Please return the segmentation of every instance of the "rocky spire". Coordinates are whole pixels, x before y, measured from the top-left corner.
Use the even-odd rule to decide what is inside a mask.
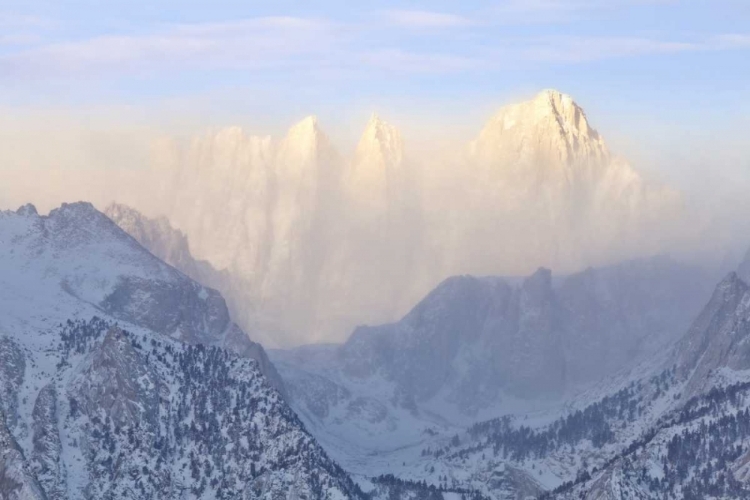
[[[403,174],[401,170],[403,162],[403,142],[400,132],[393,126],[381,119],[377,114],[373,113],[362,135],[356,150],[354,160],[345,176],[345,188],[347,192],[347,196],[370,209],[383,212],[388,208],[393,198],[398,196],[399,187],[403,182]]]

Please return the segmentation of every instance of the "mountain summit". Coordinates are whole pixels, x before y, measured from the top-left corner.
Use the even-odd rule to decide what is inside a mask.
[[[590,126],[584,111],[570,96],[554,90],[546,90],[541,92],[531,100],[502,108],[487,124],[473,145],[475,153],[481,161],[501,161],[515,164],[520,167],[532,165],[545,164],[559,168],[592,163],[599,165],[604,164],[610,160],[610,154],[601,136]]]

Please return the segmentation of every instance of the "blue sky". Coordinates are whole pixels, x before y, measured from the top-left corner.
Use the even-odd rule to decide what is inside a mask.
[[[573,95],[587,110],[596,125],[613,136],[641,143],[670,130],[692,135],[707,130],[725,136],[724,129],[747,118],[750,81],[750,2],[743,0],[686,1],[632,0],[509,0],[464,2],[328,1],[316,2],[215,0],[211,2],[187,1],[4,0],[0,5],[0,106],[16,111],[48,109],[83,110],[128,108],[146,116],[152,111],[190,117],[197,124],[265,124],[276,129],[312,112],[344,128],[376,107],[385,116],[416,117],[423,122],[453,122],[460,127],[477,129],[496,106],[551,86]]]

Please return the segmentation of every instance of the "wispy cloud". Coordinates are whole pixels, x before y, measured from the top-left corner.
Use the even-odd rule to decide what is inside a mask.
[[[416,52],[399,49],[384,49],[366,53],[360,56],[360,60],[370,66],[389,71],[405,73],[448,73],[473,70],[486,66],[486,60],[469,56],[456,55],[433,52]]]
[[[17,51],[0,58],[0,66],[6,74],[30,74],[47,75],[58,71],[76,73],[104,71],[125,72],[187,68],[244,67],[251,68],[287,62],[294,57],[322,52],[331,46],[336,35],[332,24],[326,21],[288,17],[264,17],[224,23],[183,24],[166,26],[147,34],[98,36],[78,41],[59,42]]]
[[[38,35],[30,33],[5,33],[0,35],[0,46],[6,45],[15,46],[23,46],[40,42],[43,39]]]
[[[502,22],[506,24],[561,23],[590,19],[607,15],[611,15],[619,10],[630,7],[639,7],[651,5],[676,4],[678,0],[503,0],[494,6],[493,13],[497,22]]]
[[[713,38],[713,46],[717,49],[733,49],[750,48],[750,34],[723,34],[725,35],[720,35]]]
[[[31,15],[27,15],[3,12],[0,12],[0,28],[6,29],[11,28],[11,29],[33,27],[49,27],[56,24],[52,19]]]
[[[0,47],[7,46],[26,46],[38,43],[43,40],[42,34],[57,26],[56,22],[50,19],[36,16],[4,13],[0,12]]]
[[[471,19],[459,15],[439,12],[419,10],[389,10],[384,13],[386,20],[391,23],[399,26],[413,28],[451,28],[469,26],[476,23]]]
[[[227,69],[276,75],[303,70],[319,79],[349,76],[367,71],[390,71],[402,73],[454,73],[478,71],[489,72],[534,65],[575,64],[611,59],[715,50],[750,49],[750,35],[743,33],[715,34],[699,38],[623,36],[577,36],[562,34],[544,35],[544,30],[526,30],[528,34],[507,34],[492,24],[498,21],[488,18],[480,22],[458,15],[430,11],[394,10],[386,13],[387,27],[381,24],[364,25],[322,18],[309,18],[289,16],[261,17],[220,22],[158,25],[143,33],[111,34],[44,43],[23,33],[5,32],[0,37],[0,80],[11,78],[43,78],[88,75],[109,79],[144,74],[172,78],[181,72]],[[573,12],[586,9],[611,8],[611,3],[597,0],[506,0],[499,8],[519,13],[550,12]],[[415,29],[436,29],[430,33],[446,43],[411,43],[423,34]],[[45,22],[32,18],[0,18],[0,24],[31,25]],[[616,0],[615,4],[628,5],[642,4],[648,0]],[[460,31],[463,37],[459,42],[450,28],[471,27]],[[394,27],[401,31],[395,39],[392,35]]]
[[[660,54],[664,54],[705,49],[710,48],[710,44],[706,42],[690,42],[672,41],[635,37],[587,37],[559,36],[546,38],[539,40],[527,40],[517,54],[522,58],[529,61],[563,63],[581,63],[590,61]]]

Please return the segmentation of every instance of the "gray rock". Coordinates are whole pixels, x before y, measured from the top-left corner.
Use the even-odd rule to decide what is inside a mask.
[[[590,269],[563,279],[555,285],[549,270],[541,269],[517,285],[506,279],[463,276],[451,278],[442,283],[399,322],[375,327],[359,327],[338,351],[338,362],[344,375],[353,378],[368,378],[379,372],[396,384],[396,400],[406,407],[426,401],[444,391],[461,410],[469,414],[496,401],[501,392],[529,399],[562,394],[566,389],[598,381],[676,340],[685,330],[708,294],[709,278],[705,272],[664,258],[634,261],[602,269]]]
[[[23,353],[17,344],[7,337],[0,337],[0,410],[5,416],[6,423],[9,428],[14,428],[17,421],[18,393],[24,379],[25,369],[25,359]]]
[[[43,387],[37,397],[32,414],[32,428],[33,432],[31,456],[31,467],[47,495],[49,500],[63,500],[67,498],[66,489],[66,479],[64,467],[61,457],[61,444],[58,427],[58,417],[57,392],[54,384],[50,383]]]
[[[4,414],[0,410],[0,497],[4,500],[47,500],[46,496],[36,479],[20,448],[7,427]]]
[[[740,279],[736,272],[732,272],[717,287],[713,296],[683,339],[678,344],[676,350],[678,373],[683,377],[690,377],[684,397],[694,396],[703,390],[709,382],[708,375],[713,371],[723,367],[739,370],[750,368],[750,345],[746,342],[750,335],[750,286]]]

